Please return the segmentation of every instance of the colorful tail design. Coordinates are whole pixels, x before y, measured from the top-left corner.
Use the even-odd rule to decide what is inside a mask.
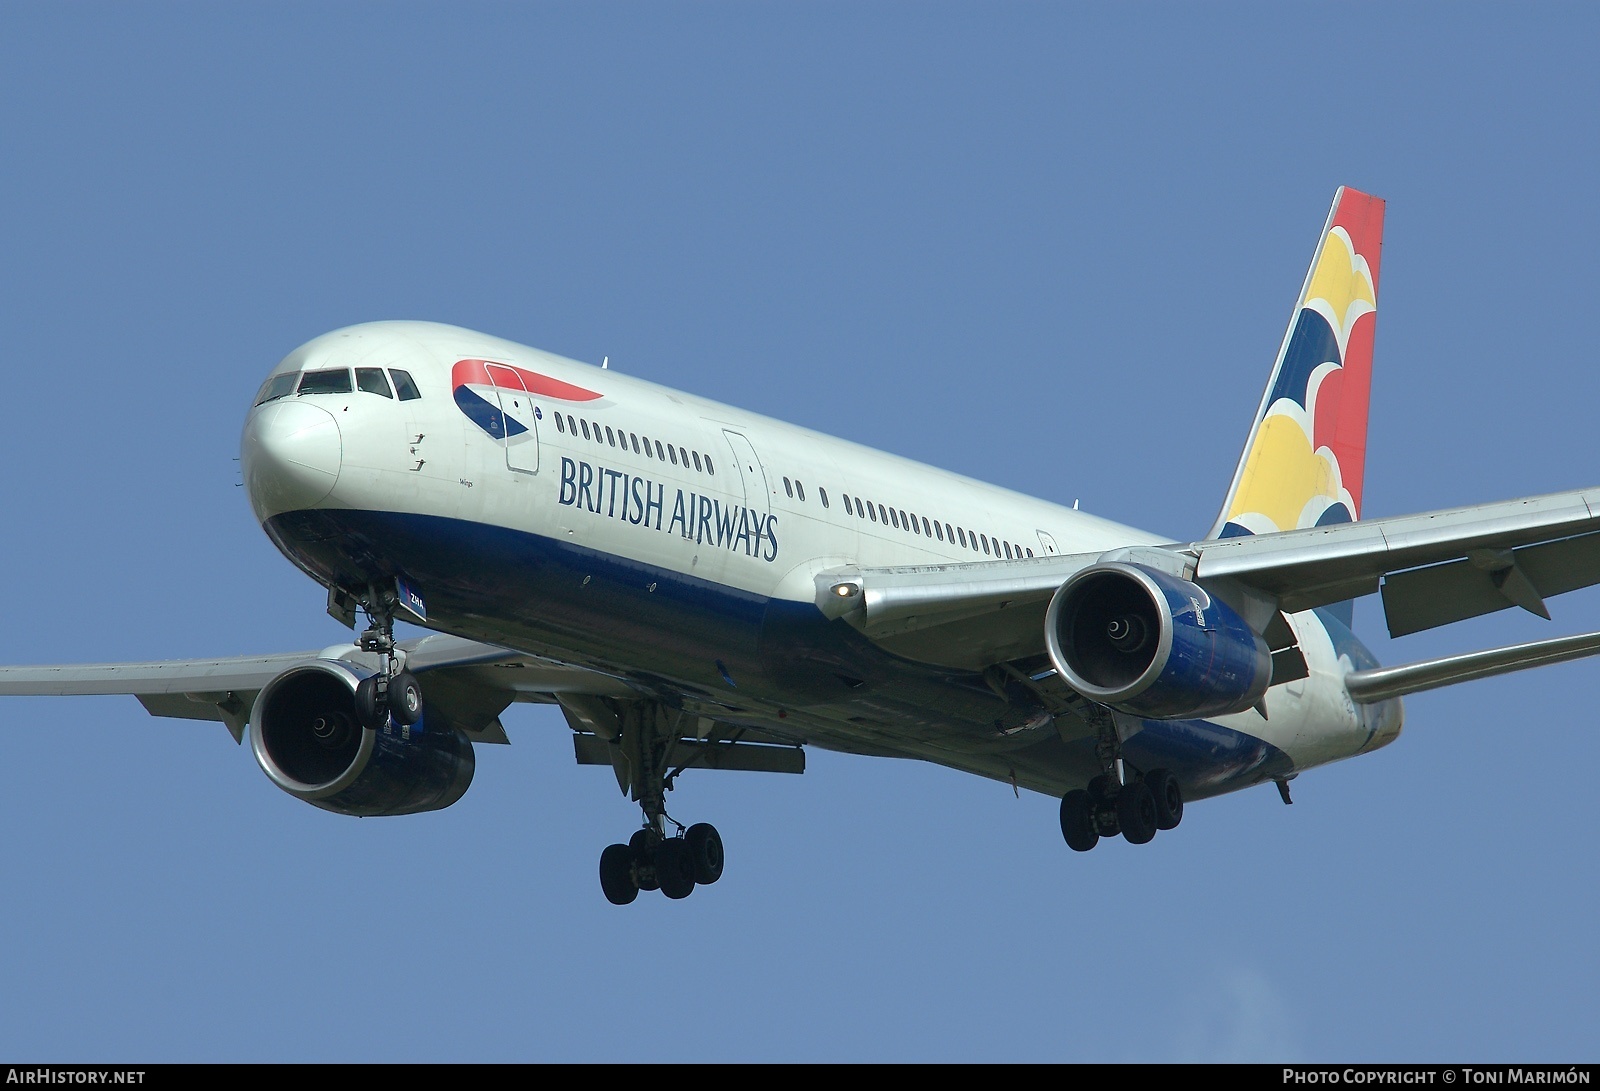
[[[1346,188],[1339,189],[1226,500],[1210,538],[1275,532],[1357,520],[1360,515],[1384,208],[1383,200]]]

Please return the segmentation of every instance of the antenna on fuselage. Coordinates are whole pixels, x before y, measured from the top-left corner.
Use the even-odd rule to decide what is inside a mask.
[[[605,356],[602,361],[601,368],[604,370],[608,370],[608,365],[609,357]]]

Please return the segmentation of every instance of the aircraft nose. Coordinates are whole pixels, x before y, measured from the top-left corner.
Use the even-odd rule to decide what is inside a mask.
[[[314,507],[330,494],[339,476],[342,460],[342,440],[336,419],[320,407],[292,398],[265,404],[247,422],[241,444],[241,463],[245,483],[256,518],[263,521],[277,514]]]

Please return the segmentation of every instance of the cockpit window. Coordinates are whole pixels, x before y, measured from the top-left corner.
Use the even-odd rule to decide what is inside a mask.
[[[408,372],[390,368],[390,375],[394,381],[394,385],[400,401],[415,400],[422,398],[420,392]]]
[[[300,375],[295,372],[287,372],[272,376],[263,384],[254,403],[258,406],[266,402],[285,397],[294,392],[296,382]]]
[[[352,391],[351,377],[349,369],[328,369],[304,372],[298,388],[298,394],[348,393]]]
[[[387,398],[393,398],[382,368],[355,368],[357,390],[377,394]]]

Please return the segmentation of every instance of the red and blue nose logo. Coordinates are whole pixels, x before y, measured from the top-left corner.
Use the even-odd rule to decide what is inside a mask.
[[[530,405],[537,399],[553,399],[575,402],[595,401],[603,396],[599,393],[515,366],[482,359],[461,359],[452,368],[452,391],[454,400],[463,413],[487,434],[497,440],[514,440],[528,432],[529,426],[519,419],[517,413],[503,411],[502,398],[526,399]]]

